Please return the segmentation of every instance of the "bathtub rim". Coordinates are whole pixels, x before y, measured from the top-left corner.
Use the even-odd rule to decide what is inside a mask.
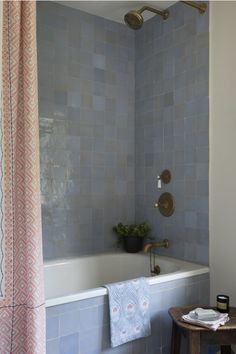
[[[172,273],[165,274],[156,276],[147,277],[149,285],[153,285],[167,282],[191,277],[206,274],[210,272],[210,267],[202,265],[177,259],[171,257],[159,256],[160,258],[165,259],[174,263],[180,266],[180,269]],[[101,286],[94,288],[90,289],[71,294],[61,296],[53,298],[49,298],[45,300],[46,307],[51,307],[68,303],[82,300],[89,299],[101,296],[107,296],[107,289]],[[62,264],[70,261],[76,259],[74,258],[65,258],[63,259],[59,259],[52,261],[46,261],[43,267],[51,266],[57,264]],[[76,257],[77,258],[81,257]]]

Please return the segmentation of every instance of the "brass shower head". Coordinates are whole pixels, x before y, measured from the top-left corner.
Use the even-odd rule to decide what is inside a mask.
[[[152,8],[148,6],[144,6],[139,10],[132,10],[127,13],[124,17],[124,20],[127,25],[131,28],[135,30],[139,29],[142,27],[144,20],[142,14],[142,12],[147,10],[148,11],[155,13],[161,16],[164,20],[168,18],[169,16],[169,12],[168,10],[164,10],[162,11]]]
[[[131,28],[135,30],[140,29],[142,27],[143,23],[144,20],[142,15],[138,11],[130,10],[124,17],[125,23]]]

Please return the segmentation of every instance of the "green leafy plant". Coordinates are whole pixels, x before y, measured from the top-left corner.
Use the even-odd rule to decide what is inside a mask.
[[[151,230],[149,226],[147,221],[144,222],[140,224],[135,224],[125,225],[121,223],[116,224],[118,225],[113,226],[113,231],[118,235],[121,237],[136,236],[146,238]]]

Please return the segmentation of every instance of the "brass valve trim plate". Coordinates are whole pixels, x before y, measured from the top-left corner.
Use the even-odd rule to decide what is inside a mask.
[[[162,194],[161,195],[159,198],[157,203],[155,203],[155,208],[158,208],[160,212],[163,216],[167,217],[171,216],[174,212],[175,208],[175,200],[172,194],[167,192],[166,192]]]

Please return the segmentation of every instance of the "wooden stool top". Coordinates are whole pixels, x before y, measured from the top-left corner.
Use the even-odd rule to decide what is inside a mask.
[[[186,315],[187,314],[192,310],[196,308],[196,306],[192,306],[190,307],[174,307],[169,309],[169,313],[175,323],[186,330],[195,331],[202,331],[206,332],[207,331],[211,331],[212,333],[212,330],[185,322],[182,319],[182,315]],[[236,308],[234,307],[230,307],[229,315],[230,319],[224,326],[220,326],[217,330],[217,332],[219,331],[236,330]],[[210,307],[214,310],[216,308]]]

